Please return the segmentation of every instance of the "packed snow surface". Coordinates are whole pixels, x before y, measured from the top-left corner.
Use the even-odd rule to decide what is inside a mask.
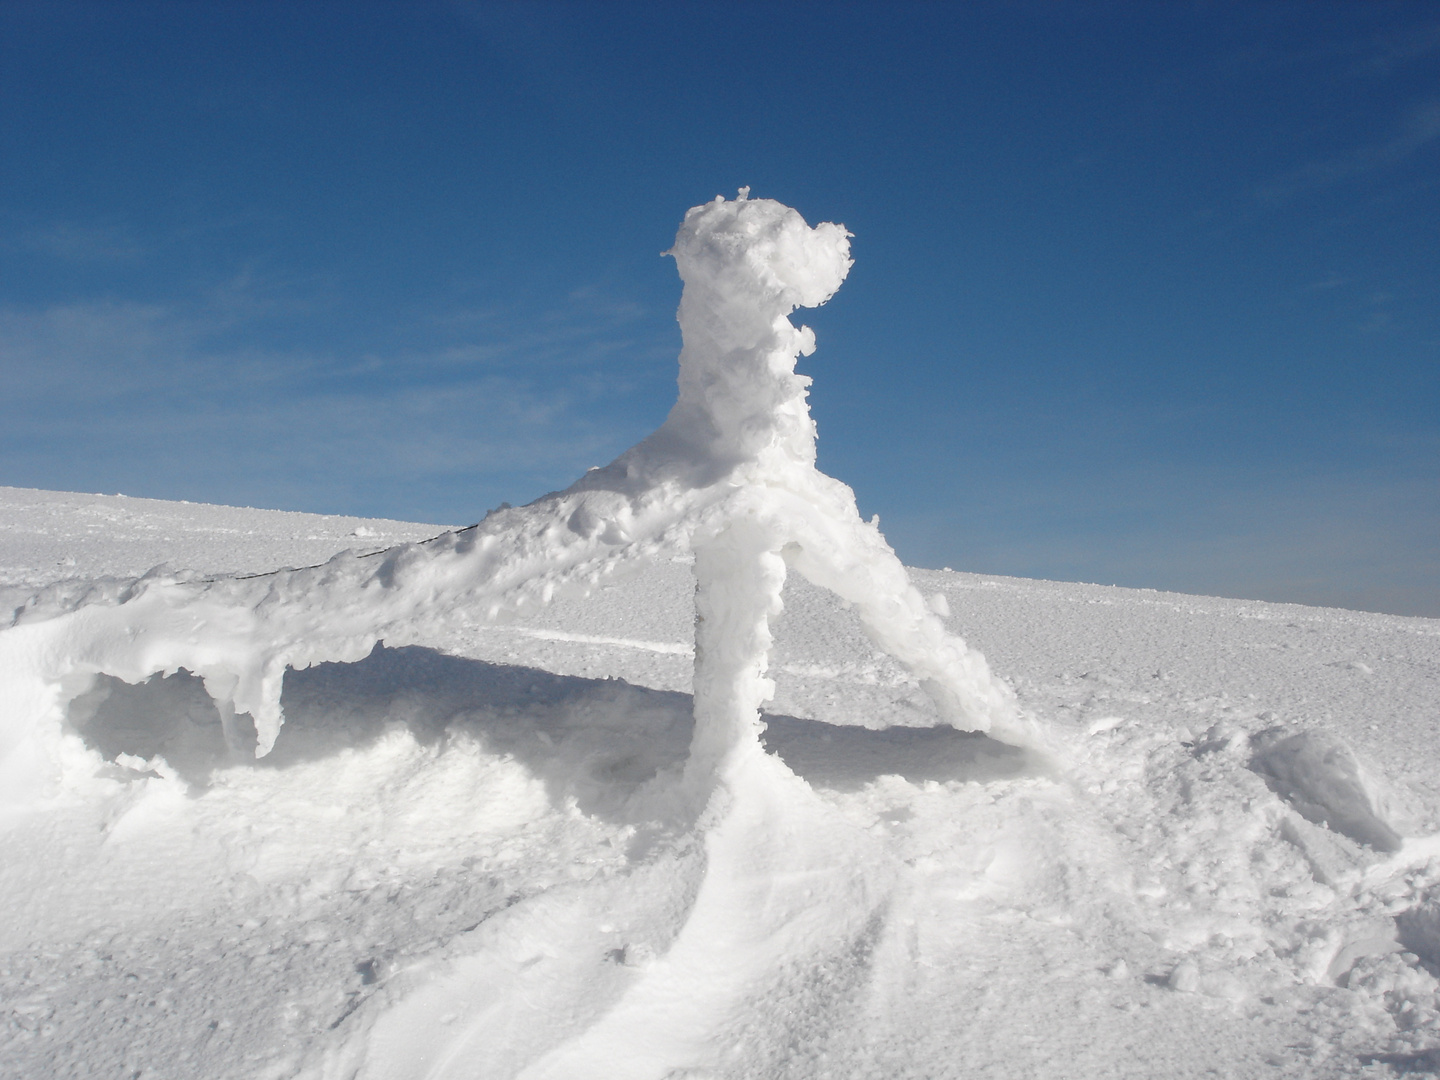
[[[10,1076],[408,1078],[1347,1076],[1440,1068],[1440,750],[1440,621],[904,569],[844,485],[814,470],[814,429],[794,362],[815,343],[788,315],[827,300],[850,268],[846,232],[744,194],[691,210],[672,250],[685,283],[678,404],[656,435],[567,489],[461,529],[0,488],[0,585],[16,613],[0,642],[0,1071]]]
[[[199,680],[182,673],[133,685],[103,679],[68,715],[93,764],[65,798],[10,814],[0,835],[0,1075],[23,1077],[625,1076],[838,1077],[1380,1076],[1432,1068],[1439,1058],[1440,862],[1430,841],[1440,803],[1440,621],[932,571],[911,571],[1052,733],[1057,749],[1042,766],[1003,743],[933,725],[933,705],[832,596],[792,577],[775,624],[764,804],[779,811],[757,843],[743,821],[670,819],[635,802],[650,778],[681,765],[689,746],[693,579],[687,563],[669,560],[514,624],[456,626],[431,641],[285,675],[285,725],[266,759],[234,756]],[[295,562],[299,544],[356,544],[353,520],[0,489],[0,573],[27,588],[73,560],[89,574],[130,573],[133,553],[159,530],[183,537],[199,571]],[[736,938],[732,908],[788,915],[766,939]],[[381,521],[364,549],[430,531]],[[724,871],[725,892],[697,905],[701,882]]]

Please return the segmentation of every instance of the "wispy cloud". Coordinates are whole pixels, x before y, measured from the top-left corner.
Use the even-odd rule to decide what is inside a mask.
[[[145,253],[140,243],[126,230],[117,226],[86,224],[74,222],[56,222],[44,227],[25,230],[19,237],[21,245],[31,251],[67,262],[108,264],[137,262],[143,258]]]
[[[1440,21],[1416,26],[1378,36],[1355,46],[1360,55],[1352,70],[1356,75],[1388,76],[1410,63],[1440,50]]]
[[[1259,189],[1257,196],[1268,201],[1281,201],[1306,191],[1318,189],[1399,166],[1440,137],[1440,97],[1417,104],[1386,139],[1356,147],[1346,153],[1307,163],[1276,178]]]
[[[672,363],[653,364],[655,349],[635,309],[584,293],[539,316],[447,320],[442,310],[432,322],[449,323],[450,331],[436,339],[433,325],[414,327],[414,343],[352,356],[258,347],[246,332],[254,307],[221,297],[186,306],[106,302],[0,309],[0,376],[8,390],[0,402],[0,483],[125,491],[132,494],[269,502],[262,492],[294,491],[299,508],[361,510],[433,520],[468,520],[501,498],[523,502],[605,460],[653,427],[646,390],[669,391]]]
[[[1427,20],[1374,33],[1326,35],[1319,40],[1297,43],[1286,35],[1247,39],[1240,48],[1223,57],[1228,64],[1248,68],[1261,67],[1285,72],[1321,64],[1336,76],[1349,79],[1384,79],[1403,72],[1408,66],[1440,50],[1440,21]],[[1421,5],[1410,5],[1412,11]]]

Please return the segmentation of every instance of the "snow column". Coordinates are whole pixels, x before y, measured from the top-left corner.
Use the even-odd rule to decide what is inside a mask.
[[[786,566],[779,552],[789,538],[778,490],[799,482],[813,470],[815,432],[805,398],[810,379],[793,371],[798,356],[814,350],[814,335],[787,318],[798,307],[820,305],[838,289],[850,267],[848,232],[829,222],[810,229],[796,211],[772,200],[751,200],[744,188],[735,201],[716,200],[688,212],[672,249],[684,286],[678,317],[682,333],[678,400],[662,430],[669,445],[682,445],[704,481],[733,485],[735,492],[694,540],[696,584],[695,730],[686,779],[701,792],[734,753],[758,747],[759,709],[774,690],[765,673],[771,641],[769,619],[779,612]]]
[[[848,234],[843,226],[825,222],[810,229],[798,212],[771,199],[748,199],[744,188],[739,199],[727,202],[722,199],[688,210],[671,251],[684,284],[678,315],[683,344],[679,360],[678,399],[658,434],[666,448],[683,447],[692,461],[702,465],[701,483],[715,482],[736,467],[746,471],[732,480],[741,484],[784,482],[784,472],[796,468],[813,469],[815,432],[805,395],[811,379],[793,371],[798,356],[814,352],[814,332],[791,324],[788,317],[796,308],[821,306],[840,287],[851,265]]]
[[[731,521],[695,551],[696,609],[694,691],[694,731],[685,779],[698,796],[705,793],[713,776],[724,772],[736,754],[759,748],[760,708],[774,693],[774,683],[765,676],[772,639],[768,621],[780,611],[786,567],[777,550],[777,534],[764,521],[743,518]]]

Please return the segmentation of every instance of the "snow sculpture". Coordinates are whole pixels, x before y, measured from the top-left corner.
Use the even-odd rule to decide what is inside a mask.
[[[286,667],[362,659],[379,639],[393,645],[416,643],[448,624],[505,619],[547,602],[559,592],[584,592],[647,556],[693,552],[696,581],[695,728],[686,784],[700,797],[741,756],[761,753],[759,710],[774,688],[765,676],[772,616],[779,612],[785,575],[792,569],[851,603],[876,644],[907,665],[934,701],[945,723],[1022,742],[1012,693],[990,673],[982,656],[945,631],[874,524],[861,521],[850,488],[815,468],[815,429],[806,398],[809,379],[794,372],[797,357],[814,351],[814,333],[788,321],[795,308],[824,304],[840,286],[851,264],[847,231],[837,224],[808,227],[796,210],[742,191],[733,202],[720,198],[687,212],[672,250],[684,287],[678,315],[683,337],[677,402],[661,428],[609,465],[525,507],[495,511],[477,526],[366,556],[343,552],[322,566],[246,578],[187,580],[155,571],[140,580],[96,586],[78,597],[58,589],[32,600],[0,636],[0,801],[22,801],[63,776],[66,763],[87,761],[87,752],[63,726],[64,707],[101,672],[132,682],[184,668],[201,677],[233,741],[236,713],[250,713],[258,733],[257,757],[269,752],[282,725],[281,692]]]

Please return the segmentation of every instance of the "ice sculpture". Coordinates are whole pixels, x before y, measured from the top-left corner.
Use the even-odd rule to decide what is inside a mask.
[[[366,556],[343,552],[322,566],[244,578],[189,581],[155,572],[135,581],[93,586],[78,597],[56,589],[27,603],[0,638],[0,801],[21,802],[50,788],[89,753],[63,727],[64,706],[101,672],[132,682],[184,668],[201,677],[232,737],[236,713],[250,713],[258,734],[257,756],[269,752],[282,725],[281,692],[286,667],[362,659],[379,639],[393,645],[421,642],[447,624],[504,619],[547,602],[559,592],[588,592],[609,575],[648,556],[693,552],[696,581],[695,727],[686,785],[701,795],[742,755],[759,753],[759,709],[773,689],[766,676],[770,631],[787,571],[793,570],[851,603],[874,642],[906,665],[936,703],[942,722],[1021,741],[1012,692],[931,611],[875,524],[860,520],[850,488],[815,468],[815,430],[796,358],[814,351],[815,335],[787,318],[796,308],[821,305],[841,286],[850,266],[848,232],[836,223],[809,227],[795,210],[742,189],[737,200],[717,199],[687,212],[671,251],[684,284],[678,315],[683,337],[677,402],[661,428],[613,462],[526,506],[493,512],[473,527]]]

